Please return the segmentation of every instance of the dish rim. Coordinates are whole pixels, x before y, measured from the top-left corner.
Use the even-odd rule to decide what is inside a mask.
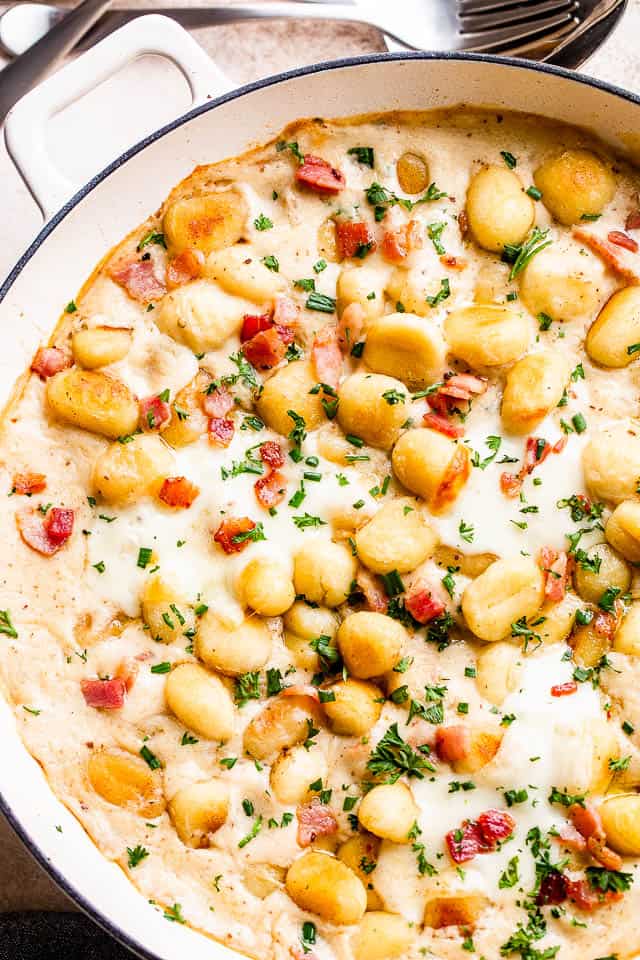
[[[4,300],[14,283],[41,246],[79,203],[114,172],[147,147],[193,119],[226,103],[258,90],[268,88],[282,82],[331,70],[384,62],[421,60],[432,61],[467,61],[503,65],[554,76],[603,91],[640,107],[640,96],[614,84],[552,64],[491,54],[456,52],[403,51],[395,53],[374,53],[326,61],[281,72],[238,87],[189,110],[183,115],[158,129],[133,145],[85,183],[43,227],[16,263],[0,286],[0,305]],[[0,812],[30,854],[64,894],[109,936],[143,960],[163,960],[158,954],[148,948],[94,905],[43,852],[32,838],[0,791]]]

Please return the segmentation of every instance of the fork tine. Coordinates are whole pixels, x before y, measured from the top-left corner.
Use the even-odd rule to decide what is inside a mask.
[[[470,50],[485,50],[510,44],[543,34],[551,30],[559,28],[565,24],[575,20],[570,11],[534,21],[525,21],[498,29],[490,30],[482,30],[472,33],[461,30],[460,35],[461,40],[459,49]]]
[[[457,16],[472,15],[478,13],[483,13],[499,9],[505,9],[535,4],[539,0],[456,0]]]
[[[508,11],[503,10],[490,12],[459,15],[459,21],[463,32],[472,33],[488,30],[505,26],[525,20],[533,20],[541,18],[547,14],[559,14],[577,8],[576,0],[537,0],[537,2],[522,6],[515,7]]]

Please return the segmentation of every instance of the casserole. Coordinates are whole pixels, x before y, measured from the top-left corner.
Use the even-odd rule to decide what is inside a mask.
[[[9,396],[15,373],[26,365],[39,341],[47,338],[55,306],[65,301],[105,250],[160,202],[170,186],[196,164],[240,152],[253,141],[263,141],[295,117],[318,114],[345,115],[398,108],[421,109],[467,103],[519,110],[534,108],[538,113],[590,127],[617,149],[632,148],[636,101],[624,93],[572,78],[562,72],[477,57],[376,57],[323,66],[245,88],[241,114],[234,94],[226,95],[146,140],[89,184],[52,220],[3,286],[1,312],[10,330],[19,317],[19,342],[8,344],[3,361],[3,401]],[[54,802],[41,775],[18,742],[7,710],[4,714],[8,760],[1,783],[3,808],[42,861],[56,860],[52,873],[79,903],[105,924],[110,931],[145,956],[171,958],[190,948],[195,957],[224,949],[154,915],[116,869],[93,849],[77,824]]]

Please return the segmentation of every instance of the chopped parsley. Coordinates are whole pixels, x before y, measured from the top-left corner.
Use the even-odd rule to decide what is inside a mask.
[[[445,300],[450,297],[450,283],[448,278],[444,278],[440,280],[440,289],[435,295],[426,297],[426,302],[433,308]]]
[[[129,868],[132,869],[139,865],[145,858],[149,856],[149,851],[142,846],[138,845],[133,848],[126,847],[128,858],[127,863]]]
[[[365,147],[357,146],[347,150],[348,155],[352,155],[356,157],[357,162],[372,169],[374,166],[374,151],[372,147]]]
[[[336,308],[336,300],[330,296],[318,292],[314,290],[310,292],[305,305],[308,310],[312,310],[320,312],[330,313],[334,313]]]
[[[396,722],[389,727],[371,754],[366,767],[376,776],[386,776],[386,783],[395,783],[403,774],[420,779],[424,779],[423,770],[432,768],[428,761],[405,742],[399,733]]]
[[[514,169],[517,164],[517,159],[513,154],[508,151],[502,150],[500,153],[505,163],[509,169]]]
[[[552,240],[546,239],[550,229],[540,230],[536,225],[529,236],[522,244],[505,244],[502,256],[503,260],[512,264],[509,276],[509,281],[513,281],[518,274],[524,269],[534,256],[551,244]]]
[[[13,624],[9,610],[0,610],[0,633],[14,639],[18,639],[18,633]]]
[[[259,231],[265,231],[273,228],[273,222],[267,216],[262,213],[260,213],[258,217],[254,221],[254,227]]]

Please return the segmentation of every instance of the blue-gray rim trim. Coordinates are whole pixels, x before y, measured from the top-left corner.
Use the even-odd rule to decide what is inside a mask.
[[[243,95],[289,80],[331,70],[391,61],[425,60],[432,61],[470,61],[502,64],[524,70],[548,74],[598,89],[640,106],[640,97],[615,85],[550,64],[479,53],[435,53],[410,52],[372,54],[323,62],[274,75],[238,88],[190,110],[183,116],[159,129],[130,148],[85,184],[43,228],[13,268],[0,288],[0,304],[4,299],[12,285],[38,249],[77,204],[113,172],[146,147],[196,117]],[[123,945],[145,960],[163,960],[160,956],[146,948],[94,907],[44,855],[19,822],[0,792],[0,811],[35,859],[62,890],[69,897],[106,932]]]

